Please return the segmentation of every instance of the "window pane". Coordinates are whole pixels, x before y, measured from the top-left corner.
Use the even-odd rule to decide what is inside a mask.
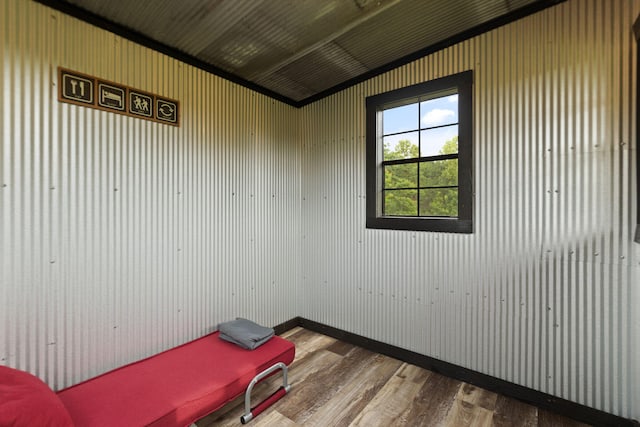
[[[426,189],[420,190],[420,216],[441,216],[458,217],[458,188],[444,188],[442,189]]]
[[[384,142],[384,151],[383,160],[393,160],[419,157],[418,148],[418,132],[411,132],[392,136],[384,137],[383,144]]]
[[[418,175],[417,163],[408,163],[410,164],[389,165],[384,167],[385,171],[385,179],[384,188],[386,189],[401,188],[417,188]]]
[[[421,128],[440,126],[448,124],[456,124],[459,122],[458,117],[458,95],[456,94],[446,96],[432,99],[422,102],[420,106],[421,122]]]
[[[458,153],[458,125],[452,125],[439,128],[421,131],[421,156],[425,157],[446,154],[451,154]]]
[[[383,128],[383,135],[394,133],[410,131],[419,129],[418,120],[419,122],[418,103],[414,103],[394,108],[387,109],[383,111],[383,116],[382,120]]]
[[[446,160],[442,160],[420,163],[419,170],[419,187],[425,187],[450,186],[458,186],[458,159],[448,159]]]
[[[384,210],[383,215],[390,216],[417,216],[417,194],[418,190],[384,190]]]

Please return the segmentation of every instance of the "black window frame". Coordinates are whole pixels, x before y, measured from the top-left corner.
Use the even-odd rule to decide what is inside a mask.
[[[367,190],[366,213],[366,228],[461,233],[473,233],[473,144],[472,140],[473,70],[463,72],[372,96],[366,98],[366,182]],[[454,90],[458,98],[458,217],[390,216],[382,216],[384,180],[382,163],[383,147],[381,121],[383,110],[435,98]],[[437,156],[430,156],[431,160]]]

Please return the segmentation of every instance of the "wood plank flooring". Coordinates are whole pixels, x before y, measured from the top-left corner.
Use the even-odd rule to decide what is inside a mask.
[[[289,370],[289,381],[293,385],[290,393],[248,424],[254,427],[339,426],[385,427],[390,426],[556,426],[577,427],[583,424],[535,407],[388,357],[297,327],[282,335],[296,344],[296,357]],[[239,426],[244,404],[242,396],[219,410],[196,423],[198,427],[223,426]],[[254,388],[254,405],[272,392],[281,384],[281,375],[264,381]]]

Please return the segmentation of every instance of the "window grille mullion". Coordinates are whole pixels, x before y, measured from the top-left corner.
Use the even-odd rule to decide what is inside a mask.
[[[432,162],[444,160],[458,159],[460,154],[456,153],[454,154],[450,154],[434,156],[421,157],[405,159],[388,160],[381,162],[381,166],[388,166],[401,164],[420,163]]]
[[[416,216],[420,216],[420,191],[419,188],[416,192],[417,197],[416,210]],[[418,131],[418,157],[420,158],[422,154],[421,145],[422,144],[421,133],[422,132]],[[418,188],[420,185],[420,166],[421,162],[417,162],[417,168],[416,166],[417,172],[416,181]],[[421,108],[421,102],[418,102],[418,128],[420,128]]]

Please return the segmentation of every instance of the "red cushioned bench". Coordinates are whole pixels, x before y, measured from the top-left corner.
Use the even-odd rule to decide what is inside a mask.
[[[223,406],[240,395],[245,394],[245,413],[240,420],[245,424],[289,391],[287,380],[287,366],[294,360],[295,350],[293,343],[276,336],[255,350],[249,351],[218,338],[218,331],[203,337],[140,361],[121,367],[58,392],[57,396],[67,410],[74,425],[83,427],[96,426],[187,426]],[[264,378],[278,372],[283,371],[283,385],[268,398],[252,409],[250,401],[252,387]],[[0,371],[0,397],[2,397],[2,381],[10,376]],[[3,408],[0,402],[0,421]]]

